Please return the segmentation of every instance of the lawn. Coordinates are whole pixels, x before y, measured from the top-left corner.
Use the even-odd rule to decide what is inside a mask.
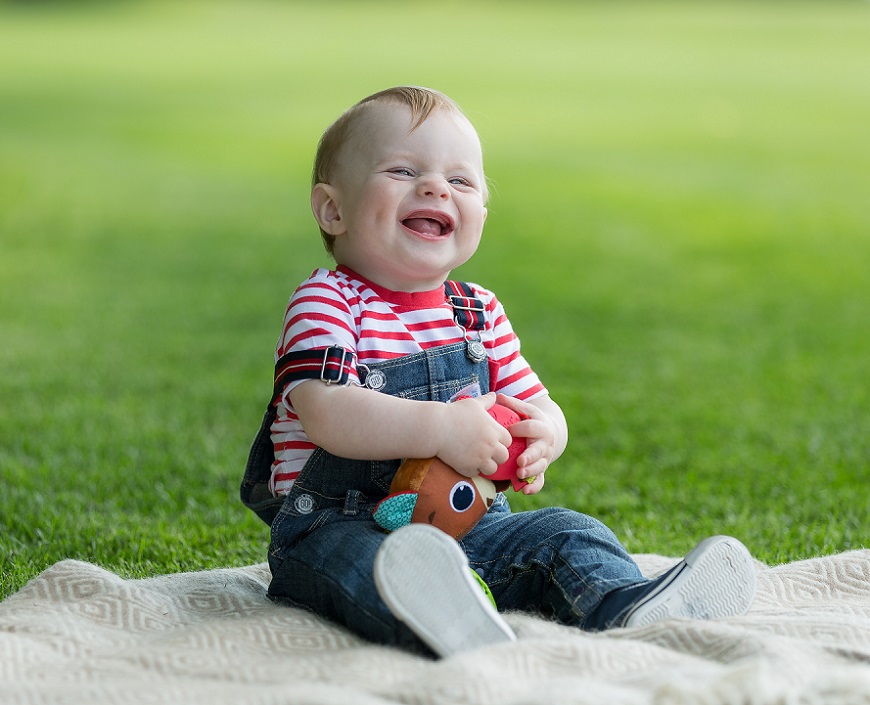
[[[631,551],[681,554],[710,532],[737,534],[760,560],[776,563],[870,545],[870,396],[867,385],[870,337],[870,3],[681,3],[445,2],[434,5],[254,1],[217,3],[0,3],[0,599],[58,559],[87,559],[128,577],[264,561],[268,529],[237,502],[238,481],[270,387],[272,355],[286,299],[312,269],[328,264],[306,202],[313,147],[323,128],[356,99],[388,85],[411,83],[440,87],[462,103],[482,135],[493,192],[485,240],[477,256],[456,274],[499,291],[529,358],[567,414],[572,440],[539,496],[514,501],[515,510],[559,503],[597,516],[613,527]]]

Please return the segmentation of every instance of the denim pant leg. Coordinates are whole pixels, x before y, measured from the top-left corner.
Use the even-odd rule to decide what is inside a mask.
[[[278,602],[309,609],[342,625],[364,638],[379,643],[398,646],[414,652],[431,654],[430,650],[402,623],[395,618],[380,598],[373,577],[375,554],[386,536],[373,520],[369,511],[347,516],[339,509],[330,508],[318,511],[307,517],[278,518],[273,525],[269,560],[272,576],[268,597]]]
[[[597,519],[566,509],[553,507],[513,514],[505,504],[495,506],[461,542],[473,567],[488,584],[500,610],[521,610],[541,613],[562,623],[583,628],[587,618],[598,606],[606,593],[618,588],[645,582],[641,571],[611,530]]]

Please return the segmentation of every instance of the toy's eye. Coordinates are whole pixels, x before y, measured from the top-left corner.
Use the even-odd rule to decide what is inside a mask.
[[[456,483],[450,491],[449,499],[450,505],[456,512],[463,512],[470,508],[474,502],[476,494],[475,490],[472,484],[466,481],[461,481]]]

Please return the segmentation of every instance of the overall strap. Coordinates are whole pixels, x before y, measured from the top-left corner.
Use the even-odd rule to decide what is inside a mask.
[[[323,349],[291,352],[281,357],[276,363],[272,396],[250,450],[240,489],[240,497],[243,504],[252,510],[267,524],[272,523],[284,501],[284,496],[273,496],[270,486],[272,467],[275,459],[271,431],[271,427],[277,416],[275,403],[289,382],[301,379],[319,379],[327,384],[346,384],[354,355],[338,345]]]
[[[446,280],[444,286],[446,296],[454,311],[454,319],[464,330],[483,330],[486,324],[485,305],[480,299],[476,298],[470,285],[466,282]]]
[[[349,374],[354,358],[354,354],[341,346],[331,346],[324,349],[305,350],[290,352],[279,358],[275,365],[273,391],[271,403],[275,402],[280,396],[287,384],[293,381],[311,379],[318,379],[328,384],[335,384],[344,385],[348,383]]]

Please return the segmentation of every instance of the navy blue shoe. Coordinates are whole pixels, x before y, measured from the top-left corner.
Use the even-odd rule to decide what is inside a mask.
[[[676,566],[657,578],[645,583],[620,589],[606,595],[598,609],[591,615],[586,625],[587,629],[602,629],[616,627],[641,627],[669,618],[716,619],[742,615],[748,611],[755,596],[756,584],[756,570],[749,551],[736,539],[726,536],[714,536],[701,542]]]

